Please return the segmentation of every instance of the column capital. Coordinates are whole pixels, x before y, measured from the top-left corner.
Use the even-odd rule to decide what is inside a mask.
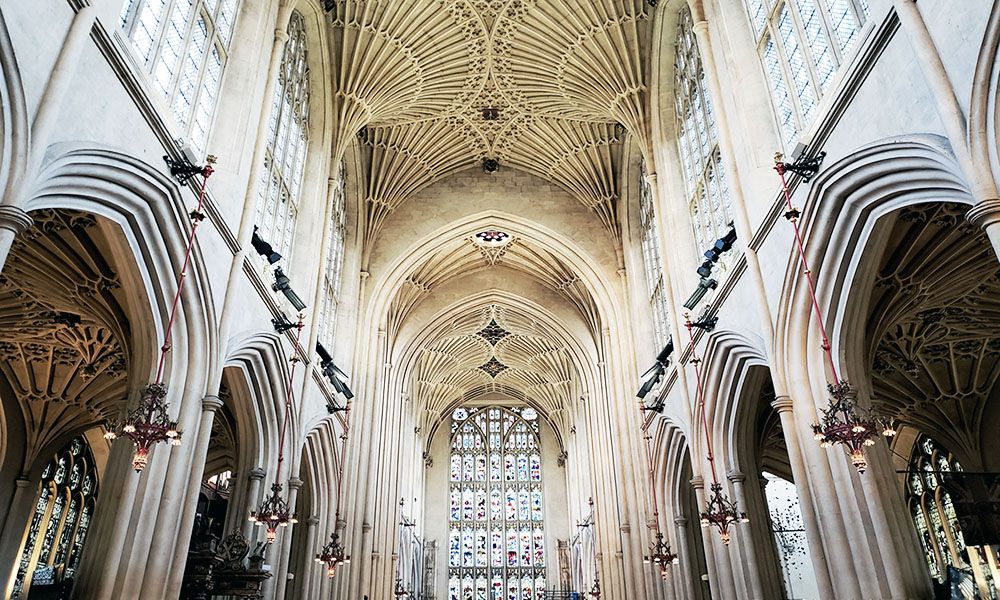
[[[793,410],[794,403],[790,396],[777,396],[770,404],[773,409],[780,414],[785,413],[791,413]]]
[[[970,222],[984,229],[995,224],[1000,223],[1000,198],[989,198],[978,201],[967,213],[966,217]]]
[[[255,467],[250,470],[248,474],[248,479],[253,480],[263,480],[266,475],[266,470],[260,467]]]
[[[320,520],[318,516],[313,515],[309,517],[306,521],[306,523],[309,527],[313,527],[319,524]]]
[[[704,489],[704,478],[700,475],[695,475],[690,481],[693,488],[700,489]]]
[[[645,175],[645,181],[650,187],[655,189],[657,182],[657,174],[654,172],[647,172]]]
[[[687,527],[688,523],[688,518],[681,516],[676,516],[673,521],[675,525],[682,528]]]
[[[301,488],[304,483],[304,481],[297,477],[291,477],[288,482],[290,490],[297,490]]]
[[[289,38],[289,34],[283,29],[276,29],[274,33],[274,40],[276,44],[285,44]]]
[[[15,479],[15,483],[16,487],[21,488],[29,487],[32,483],[30,479],[25,477],[19,477]]]
[[[695,21],[692,25],[692,30],[697,37],[701,37],[705,35],[708,31],[708,21],[703,18]]]
[[[741,483],[746,480],[746,476],[743,472],[734,469],[727,473],[727,478],[730,482],[737,483],[737,482]]]
[[[22,233],[33,224],[32,218],[22,209],[18,207],[10,205],[0,205],[0,229],[7,229],[17,235]]]
[[[223,406],[224,402],[219,396],[213,395],[207,395],[203,398],[202,405],[203,412],[215,412]]]

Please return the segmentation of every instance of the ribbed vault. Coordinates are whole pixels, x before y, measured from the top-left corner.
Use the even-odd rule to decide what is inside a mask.
[[[446,320],[447,324],[420,347],[408,381],[408,394],[418,408],[422,427],[431,427],[459,401],[468,401],[488,393],[500,393],[534,406],[555,423],[565,426],[570,402],[580,394],[580,375],[568,348],[557,332],[553,331],[522,307],[500,304],[491,304],[485,307],[463,311]]]
[[[642,58],[650,25],[644,0],[405,0],[390,3],[368,0],[330,0],[335,68],[336,153],[338,157],[358,133],[370,162],[365,187],[368,211],[364,239],[369,250],[388,214],[421,189],[447,175],[477,166],[486,158],[545,177],[568,191],[595,214],[614,236],[618,236],[616,209],[622,142],[627,132],[637,137],[646,149],[645,80]]]

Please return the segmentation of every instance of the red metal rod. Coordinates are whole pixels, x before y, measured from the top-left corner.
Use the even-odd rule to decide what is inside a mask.
[[[201,221],[201,213],[203,208],[208,178],[215,172],[211,165],[206,165],[202,171],[203,178],[199,193],[197,208],[191,213],[192,227],[189,236],[181,269],[177,281],[175,294],[171,305],[170,314],[166,327],[164,337],[164,342],[160,350],[160,355],[156,372],[155,383],[160,384],[162,381],[166,356],[169,350],[172,333],[172,328],[176,318],[179,301],[186,278],[186,274],[196,237],[198,227]]]
[[[714,459],[714,454],[706,413],[703,390],[699,366],[700,360],[696,353],[696,348],[693,333],[693,325],[688,319],[685,325],[688,331],[691,347],[691,358],[689,361],[694,367],[696,378],[696,399],[699,409],[705,436],[707,455],[706,457],[710,464],[713,479],[713,483],[718,483],[718,479]]]
[[[789,219],[793,226],[798,253],[807,282],[813,308],[822,338],[822,345],[833,379],[833,383],[840,383],[837,369],[833,359],[831,346],[818,301],[815,286],[805,252],[797,217],[793,216]],[[786,181],[784,163],[778,162],[775,166],[781,181],[785,201],[789,211],[795,211],[790,198],[790,193]]]
[[[658,505],[653,458],[651,446],[651,438],[648,433],[648,428],[643,427],[644,436],[646,443],[646,448],[647,458],[649,462],[649,471],[652,495],[653,513],[655,522],[656,532],[660,533]]]
[[[297,332],[291,358],[292,366],[289,371],[284,409],[284,413],[282,425],[279,437],[278,458],[275,481],[276,483],[280,483],[282,465],[284,458],[284,442],[287,428],[290,418],[290,413],[293,397],[294,374],[299,361],[298,352],[300,345],[300,339],[304,324],[301,314],[296,325]]]
[[[345,412],[344,431],[342,435],[341,471],[337,486],[337,503],[335,511],[335,517],[334,530],[336,531],[337,525],[341,512],[342,492],[343,482],[346,472],[346,461],[348,445],[348,441],[350,412],[350,408],[348,403]]]

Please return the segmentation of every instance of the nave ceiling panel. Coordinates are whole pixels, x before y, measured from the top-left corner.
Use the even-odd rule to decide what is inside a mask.
[[[369,250],[390,211],[428,185],[452,173],[474,168],[488,159],[544,177],[563,188],[594,213],[617,239],[616,206],[622,144],[627,131],[646,144],[645,83],[642,57],[651,23],[643,0],[401,0],[397,2],[334,0],[328,2],[334,42],[336,135],[334,143],[340,154],[358,133],[368,152],[370,165],[366,186],[368,217],[364,243]]]

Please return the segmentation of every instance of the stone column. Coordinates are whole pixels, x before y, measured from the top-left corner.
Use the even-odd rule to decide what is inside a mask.
[[[298,597],[307,600],[318,596],[318,588],[313,594],[315,574],[314,563],[312,559],[315,553],[316,544],[317,526],[320,522],[319,516],[312,515],[306,521],[306,536],[305,567],[303,571],[295,574],[298,579],[299,593]]]
[[[1000,256],[1000,199],[994,198],[990,198],[979,201],[967,214],[969,221],[983,229],[987,235],[996,253]]]
[[[198,497],[200,493],[215,414],[223,405],[223,401],[217,396],[209,395],[202,399],[202,412],[195,440],[190,473],[187,484],[183,510],[180,519],[180,531],[177,537],[177,543],[173,551],[173,565],[185,565],[197,508]],[[183,582],[184,568],[175,568],[168,581],[169,596],[179,594]],[[167,567],[166,561],[150,561],[147,570],[148,576],[154,577],[151,581],[160,581],[159,576],[163,576]],[[152,546],[154,553],[159,545],[156,533],[163,531],[162,524],[154,534]],[[164,500],[171,501],[171,497],[165,497]],[[167,517],[162,510],[159,515]]]
[[[764,592],[762,581],[765,575],[761,572],[753,534],[750,527],[754,522],[739,524],[734,527],[734,540],[738,549],[735,553],[740,557],[739,566],[744,572],[743,583],[752,597],[762,599],[767,597]],[[749,506],[744,488],[745,474],[734,469],[727,474],[727,478],[731,483],[737,505],[744,510],[748,510]],[[751,520],[759,516],[755,514],[751,516]]]
[[[279,552],[275,560],[276,567],[274,576],[270,581],[274,581],[275,598],[284,598],[287,585],[287,577],[289,565],[291,546],[295,524],[289,524],[284,530],[277,545]],[[294,515],[298,492],[304,483],[299,477],[291,477],[288,482],[288,504]]]
[[[15,236],[32,223],[22,208],[27,199],[23,196],[36,175],[40,163],[48,147],[50,137],[60,111],[62,103],[83,51],[83,45],[87,42],[96,17],[96,9],[88,4],[80,7],[73,18],[41,97],[31,128],[31,139],[24,173],[13,173],[15,182],[8,197],[1,199],[4,206],[0,206],[0,271],[5,264]]]
[[[702,538],[712,598],[727,598],[720,582],[719,565],[716,559],[714,546],[718,537],[713,537],[711,532],[707,528],[703,528]],[[691,480],[691,484],[694,489],[696,498],[697,505],[696,509],[700,512],[706,505],[706,500],[704,479],[699,475],[695,475]]]
[[[266,477],[266,470],[260,467],[256,467],[251,469],[248,475],[249,483],[243,507],[233,507],[244,512],[237,521],[243,524],[240,527],[242,535],[248,540],[252,548],[254,542],[257,538],[257,533],[255,524],[249,521],[249,512],[255,509],[261,500],[261,488],[263,479]]]
[[[956,159],[971,190],[975,206],[969,214],[970,221],[984,228],[996,254],[1000,257],[1000,199],[990,164],[978,164],[970,150],[967,139],[967,120],[939,52],[915,0],[892,0],[903,29],[910,41],[915,56],[934,99],[938,113]]]
[[[675,540],[677,547],[676,551],[681,559],[678,565],[680,573],[675,571],[674,588],[674,598],[695,598],[695,579],[700,587],[700,573],[695,572],[695,563],[692,559],[690,546],[688,542],[689,533],[688,528],[688,519],[682,516],[674,517],[674,522],[676,535]]]
[[[25,529],[32,514],[35,497],[35,492],[38,488],[38,482],[33,482],[29,478],[22,476],[15,480],[15,488],[10,507],[6,519],[0,532],[0,585],[5,589],[14,573],[18,563],[20,548]]]
[[[16,236],[22,233],[31,226],[33,222],[30,216],[22,209],[16,206],[10,205],[0,205],[0,270],[4,267],[9,254],[14,240]]]
[[[833,587],[817,513],[814,509],[813,495],[809,481],[809,474],[802,455],[796,423],[793,412],[794,401],[787,395],[778,395],[771,403],[771,407],[778,413],[782,428],[794,481],[800,502],[800,508],[818,588],[823,597],[834,597]]]

